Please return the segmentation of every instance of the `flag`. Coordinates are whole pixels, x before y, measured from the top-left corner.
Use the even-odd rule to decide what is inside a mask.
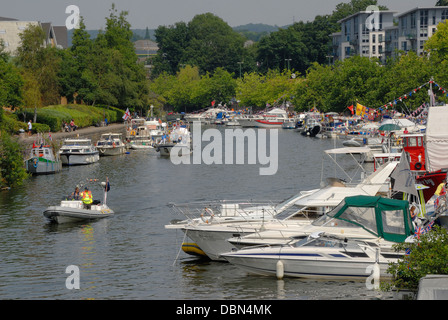
[[[352,105],[347,108],[351,111],[352,116],[354,113],[354,106],[352,103]]]
[[[390,176],[395,180],[393,188],[394,191],[399,191],[404,192],[418,196],[417,191],[415,187],[415,180],[412,174],[407,156],[407,153],[403,151],[401,155],[400,161],[394,171]]]
[[[122,118],[126,121],[127,120],[131,118],[131,116],[128,108],[127,108],[125,113],[124,114]]]
[[[356,110],[356,115],[358,115],[362,116],[364,114],[365,110],[365,106],[361,105],[362,104],[357,103]]]
[[[110,191],[110,184],[108,178],[106,178],[106,182],[105,189],[106,192]]]

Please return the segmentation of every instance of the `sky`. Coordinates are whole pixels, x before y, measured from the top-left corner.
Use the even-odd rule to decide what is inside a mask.
[[[118,11],[129,11],[127,19],[133,29],[156,29],[159,25],[169,26],[181,21],[188,22],[192,20],[195,15],[210,12],[224,20],[232,27],[253,23],[261,23],[271,25],[284,26],[300,21],[312,21],[316,15],[330,14],[338,3],[350,1],[348,0],[0,0],[0,16],[19,19],[25,21],[33,21],[50,22],[54,25],[65,25],[70,13],[66,13],[66,8],[70,5],[76,5],[84,19],[87,29],[104,29],[105,19],[109,14],[109,10],[114,2]],[[387,6],[392,11],[403,12],[416,7],[434,6],[437,0],[378,0],[378,4]]]

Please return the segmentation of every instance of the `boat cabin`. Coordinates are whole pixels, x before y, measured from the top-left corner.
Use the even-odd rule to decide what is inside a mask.
[[[403,150],[410,155],[410,170],[415,171],[426,171],[425,151],[424,142],[424,134],[406,134],[402,135],[403,143]]]

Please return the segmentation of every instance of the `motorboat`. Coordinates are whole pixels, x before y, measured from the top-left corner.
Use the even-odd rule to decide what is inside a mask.
[[[346,197],[357,195],[376,195],[387,182],[391,173],[397,165],[394,161],[384,165],[382,169],[369,176],[362,182],[352,187],[333,183],[322,188],[301,192],[276,205],[266,206],[256,212],[265,214],[261,218],[241,221],[236,219],[218,219],[203,221],[196,218],[176,226],[170,225],[164,227],[168,229],[180,229],[195,243],[213,260],[223,260],[221,254],[231,250],[236,247],[227,240],[234,237],[240,238],[265,230],[286,230],[293,227],[302,228],[309,225],[317,218],[328,212],[336,206]],[[180,208],[187,217],[192,216],[194,212],[201,212],[201,208],[194,207],[190,210]],[[367,233],[366,237],[371,237]]]
[[[297,121],[297,119],[295,118],[288,118],[283,122],[282,127],[284,129],[295,129]]]
[[[59,206],[51,206],[46,209],[43,214],[47,219],[51,221],[59,224],[73,222],[88,221],[100,219],[104,218],[109,217],[114,214],[113,210],[109,208],[106,204],[92,204],[90,209],[85,209],[82,201],[76,200],[62,200]]]
[[[62,171],[62,164],[58,153],[56,153],[51,145],[45,145],[43,144],[39,145],[35,145],[34,142],[30,152],[29,157],[25,161],[25,167],[28,173],[35,175],[46,174],[53,174]]]
[[[64,223],[77,222],[89,221],[101,219],[112,216],[115,212],[106,204],[107,194],[110,189],[110,185],[108,181],[102,183],[104,194],[103,202],[102,203],[98,200],[94,200],[88,209],[81,200],[69,200],[65,199],[60,202],[60,205],[47,207],[43,214],[49,221],[60,224]]]
[[[397,262],[402,255],[394,253],[392,250],[382,251],[378,241],[360,241],[332,235],[324,235],[320,234],[317,236],[313,234],[303,239],[294,241],[287,245],[265,246],[243,249],[222,254],[222,257],[232,264],[249,272],[266,276],[310,278],[315,279],[364,279],[371,275],[365,271],[370,267],[376,265],[379,270],[379,278],[391,277],[386,273],[389,263]]]
[[[303,136],[314,137],[320,133],[322,129],[322,126],[321,121],[314,117],[308,117],[306,120],[305,125],[301,133]]]
[[[199,121],[203,123],[210,123],[215,121],[217,117],[218,114],[221,113],[228,111],[222,108],[218,107],[215,107],[217,108],[212,107],[200,113],[190,114],[185,115],[184,119],[189,122],[191,123],[197,121]]]
[[[187,155],[191,153],[191,136],[190,132],[186,126],[180,125],[172,129],[170,133],[162,138],[161,142],[155,145],[156,151],[160,153],[160,156],[169,157],[173,148],[176,147],[177,151],[183,155]]]
[[[263,114],[262,117],[254,120],[254,126],[260,128],[282,128],[284,122],[288,119],[288,115],[286,111],[286,110],[279,108],[273,108],[273,109]]]
[[[126,147],[122,140],[122,133],[106,133],[102,134],[96,145],[99,152],[100,156],[112,156],[117,155],[124,154]]]
[[[91,139],[85,138],[83,139],[65,139],[59,151],[59,155],[63,165],[68,165],[66,166],[75,165],[82,165],[94,163],[99,161],[99,152],[96,147],[92,144]]]
[[[376,264],[382,276],[386,276],[386,271],[389,263],[397,261],[404,254],[400,252],[395,252],[391,245],[395,243],[403,242],[414,234],[414,228],[410,218],[408,201],[390,199],[377,196],[355,196],[346,198],[333,210],[327,215],[333,218],[350,223],[371,233],[372,239],[361,241],[357,239],[350,238],[343,234],[337,234],[318,231],[310,234],[299,234],[287,244],[279,245],[267,245],[232,251],[221,254],[227,261],[253,273],[265,275],[279,275],[291,277],[299,277],[325,279],[355,279],[368,277],[367,267]]]

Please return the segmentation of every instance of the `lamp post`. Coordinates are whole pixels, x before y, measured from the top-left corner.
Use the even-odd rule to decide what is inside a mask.
[[[290,70],[290,61],[293,59],[285,59],[286,63],[287,61],[288,71]]]
[[[237,62],[239,65],[239,72],[240,76],[239,76],[241,79],[241,65],[244,63],[242,62]]]

